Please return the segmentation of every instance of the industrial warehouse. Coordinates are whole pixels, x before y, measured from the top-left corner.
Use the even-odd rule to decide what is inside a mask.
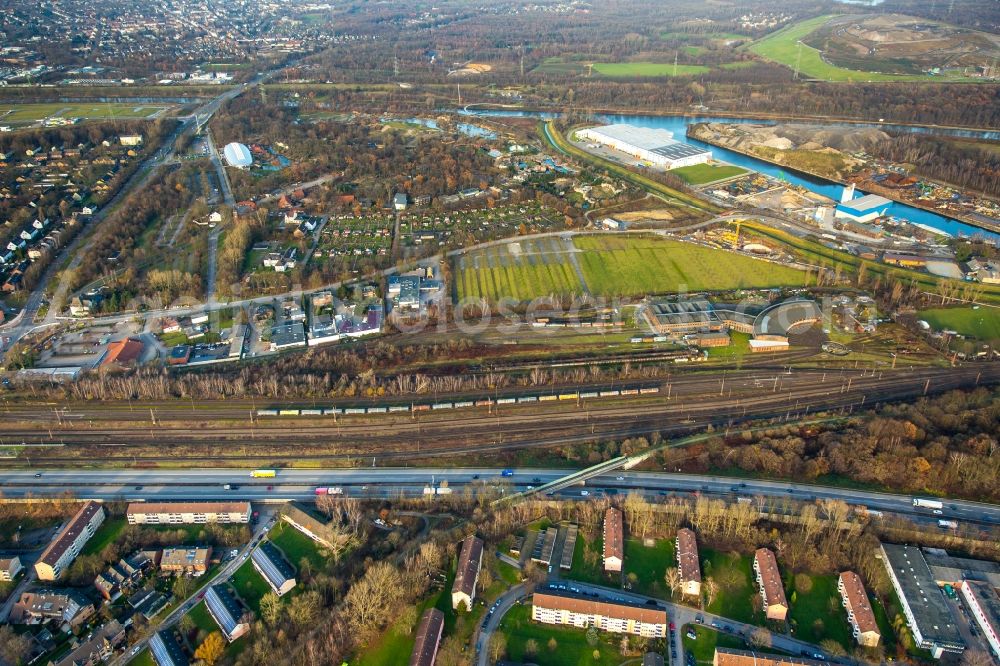
[[[645,128],[624,124],[614,124],[581,130],[577,132],[577,138],[603,145],[627,154],[648,164],[666,169],[671,169],[705,163],[711,159],[711,151],[675,140],[672,133],[668,130]]]

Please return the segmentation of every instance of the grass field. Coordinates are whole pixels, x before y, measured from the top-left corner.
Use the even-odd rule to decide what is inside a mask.
[[[601,75],[614,78],[635,77],[653,77],[692,76],[709,72],[711,68],[701,65],[675,65],[671,63],[628,62],[626,63],[594,63],[593,69]]]
[[[676,241],[654,238],[588,236],[575,239],[577,247],[584,251],[580,259],[582,270],[589,289],[595,295],[609,296],[675,292],[682,289],[694,291],[707,291],[755,287],[804,286],[810,279],[806,273],[796,269],[719,250]]]
[[[567,666],[618,665],[623,661],[618,651],[610,643],[611,639],[608,634],[601,634],[597,646],[592,646],[587,643],[586,632],[581,629],[539,624],[532,621],[530,604],[513,606],[504,617],[500,627],[508,640],[507,658],[517,663],[529,662],[542,666]],[[528,640],[535,640],[539,650],[533,656],[526,653],[525,648]],[[550,649],[548,645],[550,639],[556,639],[555,649]],[[598,650],[599,659],[594,659],[593,653]]]
[[[116,541],[127,524],[126,518],[107,518],[96,531],[94,535],[85,545],[81,551],[81,555],[88,555],[100,553],[105,547]]]
[[[632,590],[639,593],[660,598],[670,598],[670,592],[665,583],[664,577],[667,567],[677,566],[674,541],[669,539],[658,539],[652,547],[645,546],[640,538],[628,538],[624,545],[624,572],[632,586]]]
[[[811,583],[811,589],[800,589],[791,575],[786,582],[786,595],[790,602],[789,618],[795,628],[797,638],[817,644],[826,639],[832,639],[850,651],[854,643],[845,613],[841,607],[840,596],[837,590],[837,577],[833,575],[808,577]]]
[[[962,335],[986,341],[991,340],[1000,340],[1000,308],[982,307],[976,311],[970,307],[931,309],[918,312],[917,317],[922,320],[927,321],[936,331],[947,330],[952,330]]]
[[[748,68],[754,66],[755,61],[751,60],[747,60],[743,61],[736,61],[719,65],[720,68],[730,70],[735,70]]]
[[[128,662],[128,666],[157,666],[157,665],[148,648],[141,651],[138,655]]]
[[[527,251],[523,254],[514,250],[516,244],[507,244],[466,255],[460,259],[464,266],[456,283],[456,294],[459,300],[484,298],[494,302],[507,298],[525,301],[550,295],[578,294],[582,292],[582,286],[566,254],[571,248],[560,247],[557,240],[550,243],[533,242],[528,247],[518,242],[517,247]]]
[[[801,40],[831,20],[836,15],[825,15],[792,24],[756,42],[750,47],[751,51],[769,60],[794,68],[798,65],[798,71],[805,77],[830,81],[849,82],[926,81],[964,80],[960,78],[924,75],[898,75],[850,70],[827,63],[822,57],[820,52],[804,43],[799,46]]]
[[[689,627],[693,628],[697,638],[693,640],[682,634],[682,639],[685,651],[693,654],[697,663],[705,665],[713,663],[715,647],[742,649],[747,648],[741,639],[726,634],[722,634],[703,626],[695,625],[686,625],[680,628],[685,634]]]
[[[749,556],[732,553],[725,553],[706,548],[700,548],[702,560],[702,579],[712,576],[719,586],[716,599],[706,608],[709,612],[746,623],[759,623],[763,617],[755,617],[751,599],[756,593],[753,581],[751,560]]]
[[[602,585],[607,585],[611,583],[611,578],[603,572],[601,559],[602,543],[600,536],[589,541],[584,533],[580,532],[576,541],[571,570],[565,574],[565,578]],[[591,563],[586,560],[585,553],[588,549],[598,556],[591,558]]]
[[[0,104],[0,123],[30,123],[52,117],[93,119],[116,118],[137,119],[148,118],[171,107],[167,105],[153,105],[134,103],[86,104],[62,103],[50,103],[20,104]]]
[[[269,532],[268,537],[284,554],[289,563],[296,569],[300,569],[300,562],[305,558],[316,572],[325,570],[328,560],[320,551],[315,542],[283,521],[279,521]]]
[[[263,576],[256,571],[251,561],[247,559],[234,573],[230,581],[231,585],[246,605],[256,613],[260,613],[260,599],[271,590]],[[281,598],[286,600],[291,593]]]
[[[706,163],[673,169],[668,172],[677,175],[690,185],[701,185],[746,174],[747,170],[738,166],[728,165],[715,165]]]

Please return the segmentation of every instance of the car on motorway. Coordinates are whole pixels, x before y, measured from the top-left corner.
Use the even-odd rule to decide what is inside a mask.
[[[616,477],[617,482],[618,481],[624,481],[625,479],[625,477],[621,475],[620,475]]]
[[[932,513],[935,515],[942,515],[943,513],[944,512],[940,509],[934,509]]]
[[[590,495],[589,491],[585,490],[582,490],[580,494],[585,497]]]
[[[273,485],[268,485],[267,488],[268,491],[272,491],[274,487]]]
[[[138,485],[133,488],[137,491],[139,491],[143,489],[143,487],[142,485]]]
[[[34,474],[34,478],[41,478],[42,476],[43,475],[39,472]]]

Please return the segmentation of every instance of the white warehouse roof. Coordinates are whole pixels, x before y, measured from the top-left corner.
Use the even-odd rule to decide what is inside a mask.
[[[244,144],[233,142],[225,146],[224,151],[224,157],[226,161],[230,166],[243,168],[249,166],[254,162],[249,148]]]
[[[672,132],[664,129],[644,128],[626,124],[614,124],[587,129],[589,133],[622,142],[638,148],[651,151],[675,143]]]

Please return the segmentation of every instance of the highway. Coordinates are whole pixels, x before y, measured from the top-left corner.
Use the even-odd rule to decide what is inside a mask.
[[[5,498],[60,497],[68,493],[77,498],[104,500],[203,500],[240,499],[275,502],[313,499],[315,487],[342,487],[347,495],[363,497],[419,496],[425,486],[444,481],[458,494],[467,488],[494,491],[499,486],[519,490],[553,481],[575,470],[562,469],[515,469],[512,477],[501,477],[500,469],[489,467],[456,468],[436,467],[388,468],[384,467],[345,469],[280,469],[273,479],[252,479],[247,469],[113,470],[72,469],[37,472],[26,470],[0,470],[0,490]],[[837,499],[855,505],[925,520],[947,519],[990,526],[1000,525],[1000,505],[962,500],[946,500],[941,514],[912,506],[912,496],[787,481],[656,472],[620,471],[596,477],[581,485],[558,492],[558,497],[583,499],[582,489],[623,494],[636,489],[658,498],[673,494],[689,496],[693,493],[731,498],[738,496],[803,501]],[[225,491],[225,483],[236,487]]]

